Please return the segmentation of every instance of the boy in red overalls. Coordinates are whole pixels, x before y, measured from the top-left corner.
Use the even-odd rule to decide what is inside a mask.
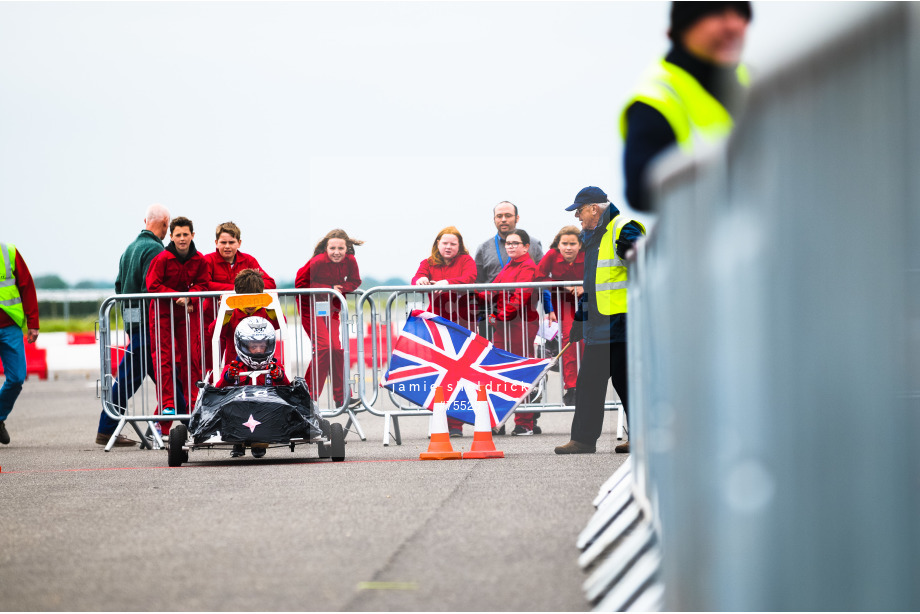
[[[265,288],[272,289],[277,288],[274,279],[264,271],[254,257],[239,250],[241,243],[241,232],[238,226],[230,220],[217,226],[215,234],[215,250],[205,256],[210,275],[209,290],[216,291],[235,291],[235,280],[243,270],[254,269],[262,274],[263,288],[256,292],[262,292]],[[217,301],[213,299],[206,299],[203,303],[204,324],[206,328],[214,321]],[[205,344],[205,371],[212,369],[211,344]],[[228,335],[232,336],[233,328]]]
[[[151,352],[157,372],[155,377],[163,415],[176,415],[177,395],[182,414],[195,404],[198,394],[197,382],[202,379],[200,335],[200,301],[196,298],[183,297],[175,299],[157,299],[151,301],[149,318],[152,344]],[[192,220],[184,217],[175,217],[170,224],[170,242],[166,249],[155,257],[150,263],[145,280],[147,293],[199,292],[207,290],[210,279],[206,262],[195,246]],[[164,421],[160,426],[162,432],[168,432],[172,422]]]

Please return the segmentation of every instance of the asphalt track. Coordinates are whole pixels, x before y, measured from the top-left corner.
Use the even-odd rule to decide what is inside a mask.
[[[591,502],[601,484],[626,458],[614,453],[613,414],[608,414],[596,455],[556,456],[552,448],[569,440],[570,413],[542,415],[543,436],[495,438],[504,460],[418,461],[418,454],[427,449],[427,419],[402,419],[403,446],[382,447],[382,419],[360,413],[367,442],[349,433],[346,463],[317,460],[315,446],[270,450],[264,459],[230,459],[227,452],[192,452],[189,465],[168,469],[165,451],[116,448],[107,453],[93,443],[100,409],[93,380],[77,379],[42,382],[30,378],[7,424],[13,443],[0,447],[0,602],[1,610],[60,610],[551,611],[588,610],[580,587],[586,576],[577,567],[576,537],[593,513]],[[470,427],[465,438],[451,440],[463,450],[472,440]]]

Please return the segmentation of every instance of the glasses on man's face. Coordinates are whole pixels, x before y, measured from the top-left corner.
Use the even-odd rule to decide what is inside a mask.
[[[586,207],[589,207],[594,205],[592,204],[587,204],[585,205],[579,206],[575,211],[575,216],[580,215]]]
[[[523,244],[522,242],[518,241],[506,241],[506,246],[510,246],[514,247],[515,246],[522,246]]]

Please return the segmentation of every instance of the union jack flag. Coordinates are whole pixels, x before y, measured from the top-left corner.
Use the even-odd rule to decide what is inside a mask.
[[[470,424],[476,423],[472,403],[475,399],[474,392],[481,385],[486,386],[492,414],[491,419],[493,427],[503,423],[547,369],[551,361],[547,359],[525,358],[495,347],[486,339],[450,321],[426,311],[413,310],[393,348],[389,368],[381,385],[422,407],[432,409],[435,388],[442,387],[448,407],[448,415]]]

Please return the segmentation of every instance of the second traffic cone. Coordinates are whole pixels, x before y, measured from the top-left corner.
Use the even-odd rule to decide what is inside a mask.
[[[485,386],[479,386],[476,405],[474,407],[475,414],[474,437],[470,451],[463,453],[462,459],[504,458],[504,453],[496,449],[493,440],[491,426],[491,411],[488,404],[488,400]]]
[[[443,389],[437,386],[434,396],[433,410],[431,420],[431,433],[428,451],[420,454],[420,460],[444,460],[461,459],[461,452],[453,450],[450,440],[446,411],[447,405],[444,399]]]

